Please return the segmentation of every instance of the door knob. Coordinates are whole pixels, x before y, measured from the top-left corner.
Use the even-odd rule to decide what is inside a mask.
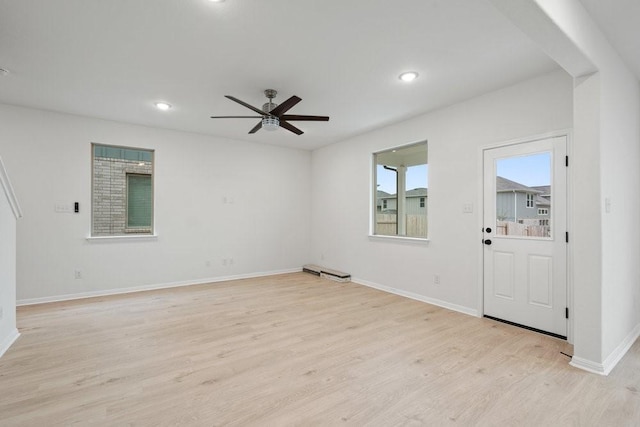
[[[484,240],[484,244],[487,245],[491,245],[492,243],[493,242],[489,239],[485,239],[487,240]]]
[[[489,227],[486,228],[486,233],[491,233],[492,229]]]

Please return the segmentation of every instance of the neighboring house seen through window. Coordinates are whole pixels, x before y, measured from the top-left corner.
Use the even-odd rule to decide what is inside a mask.
[[[153,234],[153,162],[154,152],[151,150],[92,144],[92,236],[145,235]]]

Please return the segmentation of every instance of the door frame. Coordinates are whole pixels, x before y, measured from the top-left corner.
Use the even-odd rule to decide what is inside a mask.
[[[567,203],[567,210],[566,215],[569,240],[567,247],[566,283],[567,287],[567,306],[569,310],[569,318],[567,324],[567,343],[574,344],[574,312],[573,303],[574,299],[573,264],[572,236],[573,202],[572,155],[572,131],[568,128],[541,134],[482,145],[478,150],[477,206],[479,206],[477,218],[478,264],[478,303],[478,317],[484,317],[484,246],[483,242],[484,234],[481,230],[484,226],[484,154],[486,150],[499,148],[557,137],[566,137],[566,151],[569,158],[569,166],[567,170],[567,187],[566,191]]]

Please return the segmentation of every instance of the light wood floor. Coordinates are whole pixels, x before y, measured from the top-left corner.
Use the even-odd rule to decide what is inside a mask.
[[[485,319],[475,318],[350,283],[338,283],[303,273],[286,275],[19,308],[18,326],[22,335],[0,361],[0,426],[110,425],[285,426],[341,425],[394,426],[432,425],[553,426],[611,426],[640,425],[640,340],[607,378],[572,368],[561,351],[571,352],[571,347],[559,340]]]

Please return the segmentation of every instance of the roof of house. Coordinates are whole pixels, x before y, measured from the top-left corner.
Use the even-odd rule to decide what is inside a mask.
[[[411,190],[406,191],[406,197],[426,197],[428,194],[428,188],[416,188]],[[384,191],[378,190],[377,193],[377,198],[380,199],[391,198],[396,198],[396,194],[390,194]]]
[[[428,189],[420,187],[421,188],[417,188],[410,190],[406,191],[406,196],[409,197],[426,197],[428,193]]]
[[[521,192],[541,194],[542,192],[532,187],[529,187],[511,180],[498,176],[496,178],[496,191],[499,192],[513,192],[511,191]]]
[[[551,204],[550,200],[544,197],[542,197],[539,195],[537,195],[535,200],[536,206],[550,206]]]
[[[543,186],[533,186],[529,187],[532,188],[541,192],[541,195],[546,196],[550,195],[551,193],[551,186],[549,185],[545,185]]]

